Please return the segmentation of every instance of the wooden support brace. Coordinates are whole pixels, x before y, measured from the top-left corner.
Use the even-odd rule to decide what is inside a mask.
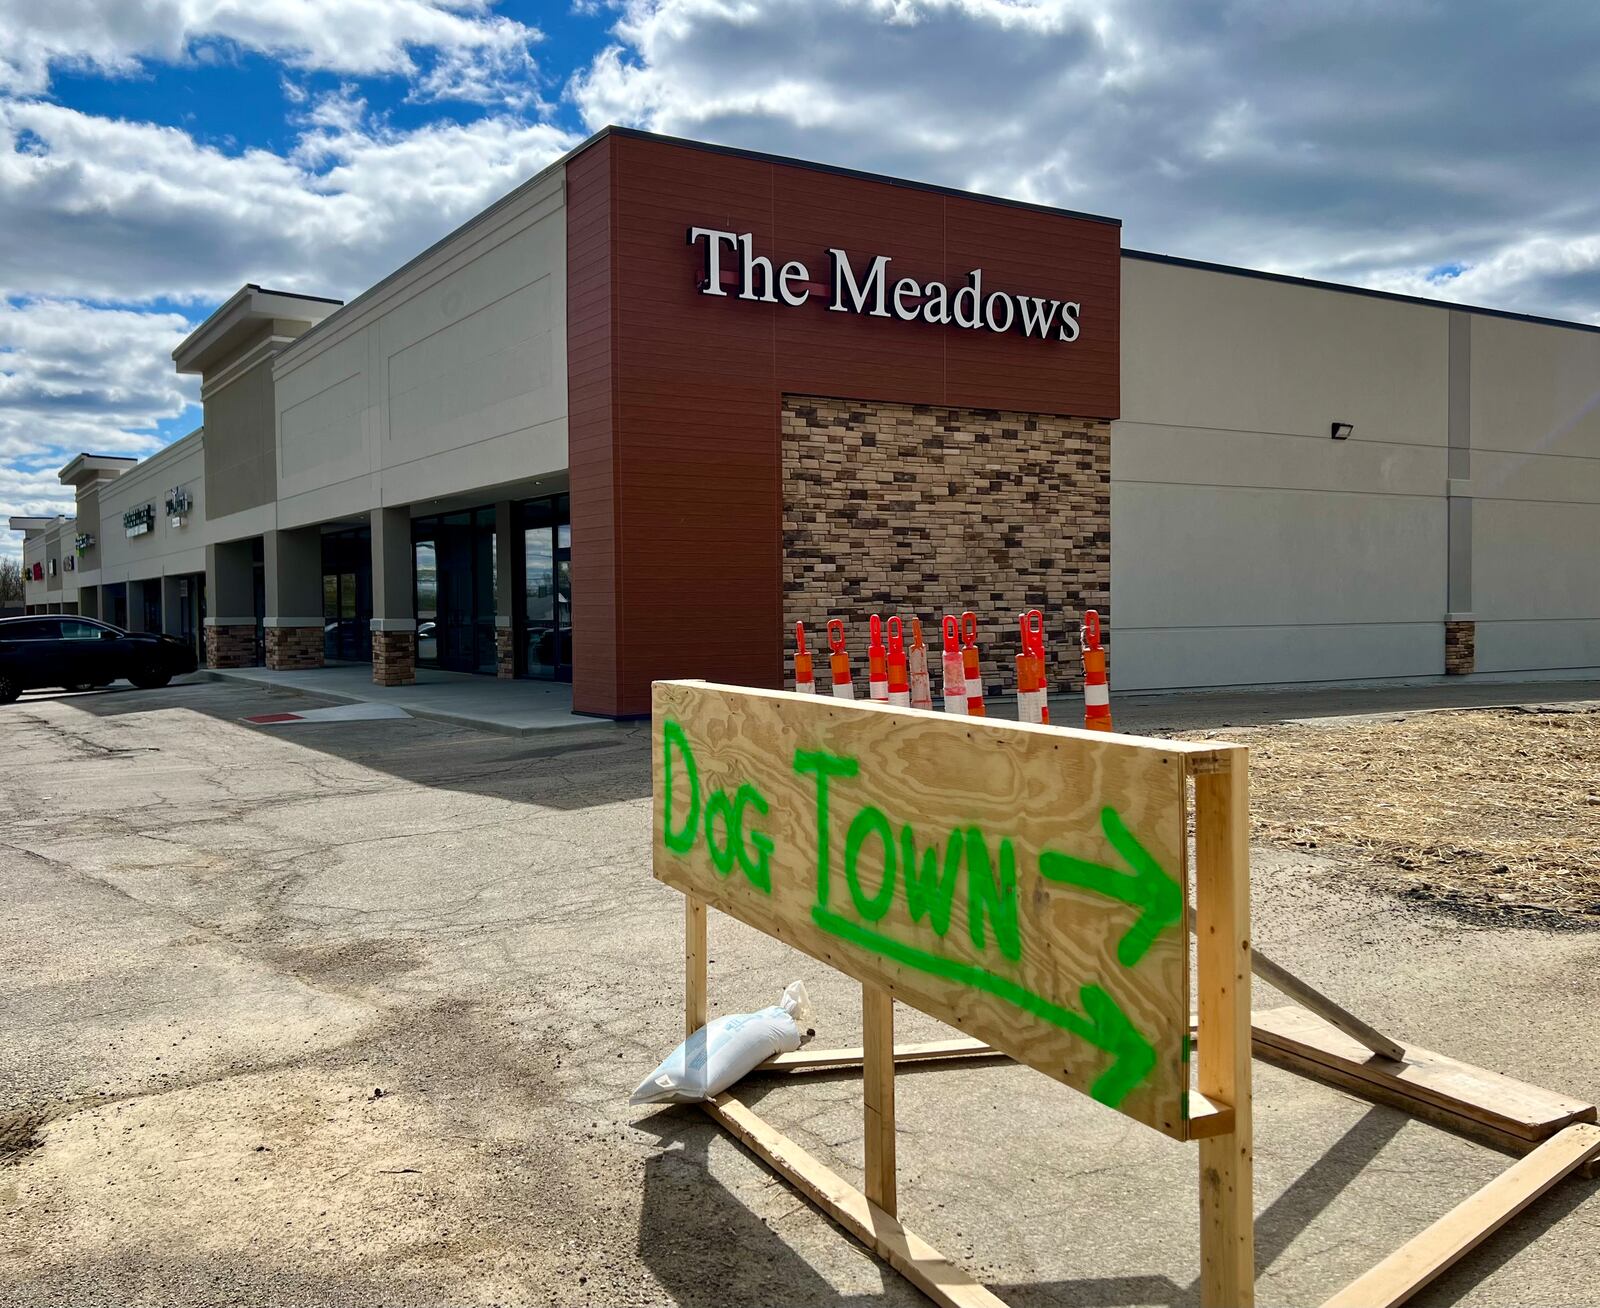
[[[1327,1301],[1322,1308],[1393,1308],[1411,1297],[1570,1173],[1600,1156],[1600,1126],[1579,1123],[1562,1130]]]
[[[1597,1106],[1411,1045],[1404,1064],[1374,1056],[1360,1043],[1300,1008],[1286,1007],[1256,1012],[1252,1017],[1255,1056],[1293,1072],[1323,1082],[1512,1153],[1522,1154],[1570,1124],[1597,1120]]]
[[[831,1049],[807,1048],[775,1055],[760,1065],[756,1072],[797,1074],[833,1072],[861,1068],[864,1052],[862,1046]],[[1009,1056],[980,1040],[968,1036],[944,1040],[899,1044],[892,1051],[895,1064],[967,1060],[1008,1060]]]
[[[1379,1056],[1397,1062],[1404,1061],[1407,1055],[1405,1047],[1386,1036],[1315,989],[1287,969],[1252,950],[1252,966],[1254,974]]]
[[[1362,1044],[1373,1053],[1395,1061],[1403,1061],[1406,1054],[1405,1047],[1380,1032],[1307,983],[1291,971],[1251,948],[1252,973]],[[1192,930],[1194,923],[1194,916],[1191,910],[1187,918]]]
[[[725,1094],[702,1105],[708,1114],[811,1200],[828,1217],[894,1267],[941,1308],[1005,1308],[1004,1302],[854,1188],[745,1106]]]

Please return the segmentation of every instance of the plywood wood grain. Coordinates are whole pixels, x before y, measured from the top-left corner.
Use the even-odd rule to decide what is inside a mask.
[[[653,688],[654,872],[663,882],[740,919],[1174,1138],[1185,1138],[1189,938],[1184,926],[1186,871],[1185,757],[1195,746],[963,718],[785,693],[667,681]]]

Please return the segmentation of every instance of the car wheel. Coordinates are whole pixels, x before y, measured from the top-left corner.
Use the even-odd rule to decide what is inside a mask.
[[[15,679],[7,673],[0,672],[0,704],[7,704],[15,701],[21,693],[21,688]]]
[[[165,687],[171,680],[170,672],[151,666],[147,666],[130,673],[128,680],[138,689],[155,689]]]

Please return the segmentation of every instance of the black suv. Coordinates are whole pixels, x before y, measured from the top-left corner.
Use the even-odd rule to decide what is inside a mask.
[[[173,676],[196,671],[197,659],[192,647],[168,635],[128,632],[93,619],[69,615],[35,615],[0,620],[0,705],[16,700],[23,690],[57,686],[72,690],[98,688],[122,677],[143,690],[165,686]]]

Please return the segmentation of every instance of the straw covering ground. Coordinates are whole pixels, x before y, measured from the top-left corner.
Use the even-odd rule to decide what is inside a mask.
[[[1250,746],[1253,831],[1255,838],[1349,857],[1351,871],[1379,875],[1406,897],[1434,902],[1474,917],[1521,918],[1532,924],[1600,927],[1600,711],[1544,706],[1278,724],[1198,733],[1195,738],[1228,738]]]

